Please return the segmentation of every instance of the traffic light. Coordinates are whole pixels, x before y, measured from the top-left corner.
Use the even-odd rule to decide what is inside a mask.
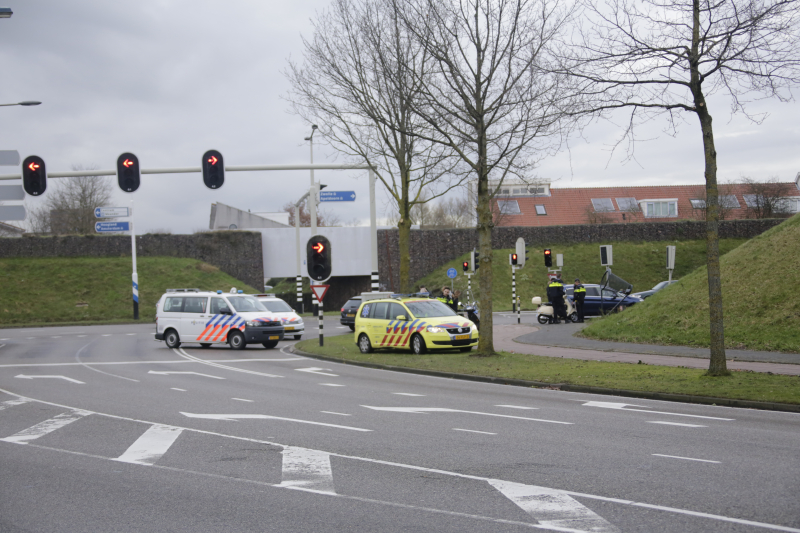
[[[527,262],[530,258],[528,251],[529,252],[528,248],[526,247],[524,250],[524,258],[523,264]]]
[[[44,193],[46,189],[46,170],[44,160],[40,157],[34,155],[26,157],[22,164],[23,187],[26,193],[32,196],[38,196]]]
[[[479,267],[480,266],[478,262],[479,260],[479,252],[477,252],[474,248],[472,252],[471,251],[470,263],[472,267],[472,271],[475,272]]]
[[[463,269],[464,270],[462,271],[467,272],[469,268],[469,263],[470,262],[466,261],[462,263]]]
[[[518,256],[515,252],[514,254],[511,254],[511,264],[515,266],[518,264]]]
[[[321,281],[330,277],[332,270],[330,241],[325,237],[318,235],[308,240],[307,247],[307,268],[310,278],[317,281]]]
[[[552,256],[551,249],[545,249],[544,252],[544,258],[545,266],[548,267],[552,267]]]
[[[214,150],[209,150],[202,156],[202,171],[204,184],[211,189],[219,189],[224,183],[224,163],[222,154],[218,151]]]
[[[126,192],[134,192],[139,188],[141,175],[138,157],[131,153],[123,153],[118,157],[116,166],[118,182],[120,189]]]

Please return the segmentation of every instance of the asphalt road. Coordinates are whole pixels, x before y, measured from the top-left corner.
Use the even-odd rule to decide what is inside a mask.
[[[187,344],[173,351],[153,339],[153,324],[0,330],[0,532],[88,531],[270,531],[291,532],[348,531],[523,531],[534,530],[614,532],[800,531],[800,415],[630,399],[467,382],[354,367],[304,358],[287,352],[288,341],[270,351],[259,346],[240,351]],[[325,328],[328,333],[347,333],[331,316]]]

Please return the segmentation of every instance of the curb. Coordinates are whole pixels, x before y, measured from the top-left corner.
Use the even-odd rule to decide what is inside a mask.
[[[434,371],[356,361],[324,356],[305,352],[295,348],[294,344],[287,349],[293,353],[315,359],[362,367],[461,380],[533,388],[545,388],[573,392],[599,394],[685,403],[722,406],[738,408],[766,410],[782,412],[800,413],[800,405],[700,396],[606,388],[558,383],[551,383],[496,377],[467,375],[448,372]]]

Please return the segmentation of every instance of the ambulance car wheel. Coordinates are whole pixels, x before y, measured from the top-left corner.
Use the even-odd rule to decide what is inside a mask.
[[[269,341],[261,344],[266,348],[269,349],[275,348],[277,346],[279,341]]]
[[[361,334],[358,341],[358,345],[361,353],[372,353],[373,349],[369,340],[368,336],[365,334]]]
[[[241,350],[245,348],[246,344],[244,335],[239,331],[235,331],[231,333],[229,339],[229,343],[231,348],[237,350]]]
[[[171,349],[178,348],[181,344],[180,339],[178,334],[175,330],[171,329],[165,333],[164,337],[167,347]]]
[[[296,340],[300,340],[302,338],[302,334],[298,334],[300,335],[294,335],[294,339]]]
[[[549,317],[545,315],[541,314],[539,314],[538,317],[538,322],[541,324],[547,324],[549,320]]]
[[[427,348],[424,340],[421,335],[415,334],[411,339],[411,348],[413,353],[417,355],[421,355],[427,353]]]
[[[211,343],[202,343],[199,345],[203,348],[209,348],[211,345]]]

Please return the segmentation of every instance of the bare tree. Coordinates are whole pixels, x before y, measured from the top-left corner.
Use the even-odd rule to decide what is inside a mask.
[[[99,176],[83,176],[71,178],[61,178],[57,180],[49,180],[51,185],[42,204],[28,209],[28,228],[33,233],[47,233],[56,235],[73,234],[94,234],[96,218],[93,211],[96,207],[106,205],[111,201],[113,186],[111,178]],[[84,168],[80,165],[73,165],[73,171],[92,170],[93,168]]]
[[[295,112],[309,122],[318,124],[320,133],[331,146],[351,159],[372,166],[399,212],[400,285],[402,291],[410,290],[410,246],[411,210],[417,205],[435,199],[460,183],[463,178],[456,173],[458,160],[453,158],[450,148],[426,139],[437,134],[412,112],[412,107],[433,65],[429,53],[402,27],[397,13],[379,0],[334,0],[330,8],[315,20],[312,40],[304,40],[304,65],[290,62],[287,76],[292,86],[289,98]],[[427,131],[425,137],[416,136],[421,130]]]
[[[341,225],[340,218],[337,216],[317,208],[317,227],[328,227]],[[310,213],[307,208],[307,200],[304,200],[300,205],[298,210],[300,227],[311,227],[311,218]],[[289,226],[294,227],[295,221],[295,205],[291,202],[283,205],[283,211],[289,212]]]
[[[718,212],[719,220],[727,220],[731,218],[733,214],[732,210],[741,208],[741,205],[735,195],[736,189],[735,184],[728,182],[722,182],[718,184]],[[707,188],[698,185],[691,201],[695,218],[701,220],[707,220]]]
[[[720,271],[718,223],[721,216],[717,178],[717,158],[711,112],[707,97],[716,93],[726,94],[730,99],[732,112],[747,112],[748,95],[777,98],[782,101],[792,99],[788,89],[800,81],[798,14],[800,3],[794,0],[584,0],[587,10],[584,27],[576,29],[574,39],[563,46],[564,64],[559,72],[571,74],[584,82],[583,94],[588,98],[602,98],[603,103],[594,109],[632,108],[625,137],[633,144],[635,127],[640,121],[665,113],[675,134],[678,120],[686,112],[697,118],[701,130],[705,162],[707,249],[710,325],[710,359],[708,375],[726,375],[722,289]]]
[[[586,222],[589,224],[608,224],[614,222],[614,218],[609,212],[605,211],[599,211],[595,209],[593,205],[586,206],[585,212]]]
[[[791,196],[793,187],[791,183],[784,183],[773,177],[766,181],[760,182],[748,177],[743,177],[741,181],[745,189],[743,195],[748,213],[751,218],[761,219],[768,218],[779,218],[790,216],[793,211],[788,204],[787,197]]]
[[[478,271],[482,325],[478,354],[494,354],[492,311],[492,257],[493,199],[500,186],[490,189],[488,180],[501,184],[508,175],[520,178],[528,174],[534,163],[532,156],[543,157],[559,138],[562,114],[562,99],[570,92],[563,90],[564,77],[548,73],[542,68],[548,59],[548,46],[568,20],[568,13],[553,0],[393,0],[394,8],[402,15],[403,23],[435,62],[435,76],[414,78],[420,85],[421,96],[413,102],[414,110],[437,136],[427,138],[427,130],[415,133],[435,143],[444,143],[458,154],[477,184],[477,226],[481,267]]]

